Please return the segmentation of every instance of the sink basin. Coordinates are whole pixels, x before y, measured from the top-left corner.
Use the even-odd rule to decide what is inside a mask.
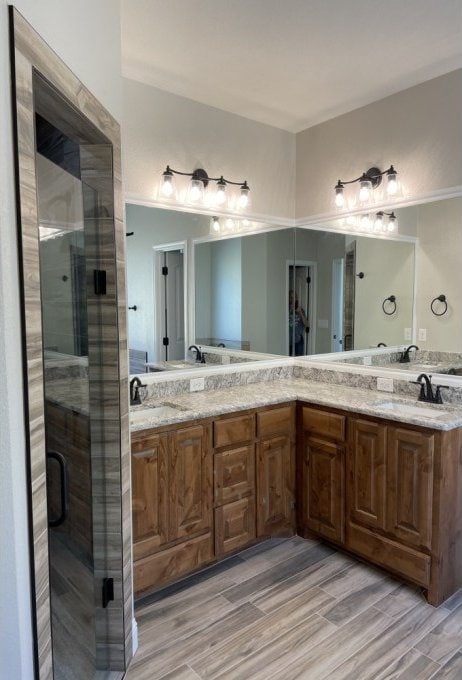
[[[171,417],[176,415],[180,412],[186,411],[187,409],[171,403],[163,403],[157,405],[138,408],[130,411],[130,421],[138,423],[152,418],[161,417]]]
[[[374,402],[374,406],[392,412],[402,414],[402,415],[426,417],[434,419],[438,419],[449,414],[449,412],[438,408],[416,404],[416,405],[399,402],[389,401],[379,401]]]

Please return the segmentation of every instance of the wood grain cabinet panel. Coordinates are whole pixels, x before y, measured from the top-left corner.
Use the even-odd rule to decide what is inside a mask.
[[[214,447],[218,448],[235,444],[239,444],[249,442],[255,438],[255,414],[244,414],[234,417],[228,417],[215,421],[213,425],[214,429]]]
[[[274,535],[280,531],[289,529],[293,525],[294,485],[292,457],[292,438],[288,434],[260,440],[257,445],[257,536]]]
[[[255,539],[256,534],[255,513],[255,497],[251,496],[220,507],[215,509],[215,550],[217,556],[222,556],[245,546]]]
[[[255,448],[253,444],[238,448],[214,453],[214,499],[216,505],[222,505],[229,502],[249,495],[253,495],[255,491]]]
[[[210,447],[208,426],[196,425],[177,430],[170,435],[169,478],[169,540],[174,541],[183,538],[187,538],[193,534],[209,530],[212,525],[212,452]]]
[[[356,523],[369,528],[385,530],[386,477],[385,472],[385,465],[387,430],[385,425],[361,419],[351,419],[349,430],[349,443],[347,461],[347,501],[349,518]]]
[[[311,436],[330,439],[341,442],[345,441],[346,429],[346,418],[344,415],[310,407],[305,407],[303,410],[303,430]]]
[[[293,431],[294,410],[293,406],[285,406],[280,408],[274,408],[266,410],[257,414],[257,436],[261,438],[283,434],[289,434]]]
[[[431,547],[432,531],[433,483],[434,435],[398,427],[388,427],[387,478],[387,531],[404,544],[428,551]]]
[[[167,447],[168,437],[164,435],[157,435],[132,443],[132,497],[134,556],[135,561],[153,552],[168,541],[168,489],[167,466]]]
[[[304,472],[303,476],[304,486],[303,520],[306,526],[320,535],[337,542],[344,542],[344,447],[338,444],[309,437],[305,440],[304,459]]]

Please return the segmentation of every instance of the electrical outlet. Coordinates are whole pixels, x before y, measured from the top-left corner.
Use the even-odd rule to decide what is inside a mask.
[[[204,390],[205,384],[205,380],[203,377],[199,377],[190,380],[190,392],[193,392],[200,391]]]
[[[412,331],[411,328],[405,328],[404,331],[404,340],[407,341],[411,341],[411,335]]]
[[[427,329],[423,328],[419,328],[418,331],[418,340],[421,341],[426,341],[427,339]]]
[[[389,378],[384,378],[378,377],[377,380],[377,390],[389,392],[393,392],[394,390],[393,383],[393,379]]]

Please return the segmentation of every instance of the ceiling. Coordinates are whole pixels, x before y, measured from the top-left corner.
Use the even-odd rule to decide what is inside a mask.
[[[296,132],[462,66],[462,0],[122,0],[122,71],[124,76],[223,110],[290,131]]]

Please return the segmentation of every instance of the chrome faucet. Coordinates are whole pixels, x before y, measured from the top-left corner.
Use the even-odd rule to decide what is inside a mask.
[[[203,362],[203,359],[202,354],[199,348],[195,345],[192,345],[188,347],[188,351],[194,350],[196,353],[195,361],[205,363],[205,359]]]
[[[422,373],[418,377],[414,384],[420,385],[420,393],[418,399],[420,401],[437,404],[442,404],[443,402],[441,394],[441,389],[448,389],[448,387],[443,385],[437,385],[434,393],[433,388],[431,381],[432,376]]]
[[[408,363],[410,362],[410,358],[409,353],[411,349],[419,350],[419,348],[415,345],[410,345],[401,355],[401,356],[399,360],[400,363]]]
[[[140,377],[135,376],[130,382],[130,405],[140,405],[142,402],[140,391],[140,388],[147,386],[141,383]]]

